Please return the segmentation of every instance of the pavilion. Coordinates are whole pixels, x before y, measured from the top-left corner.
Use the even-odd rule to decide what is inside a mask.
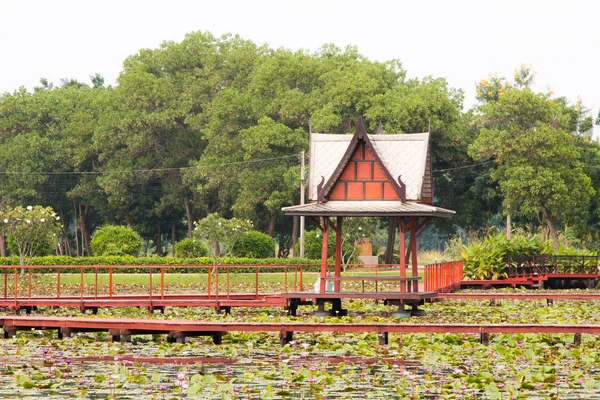
[[[283,208],[285,215],[308,217],[322,233],[322,251],[320,275],[320,296],[326,296],[326,281],[334,281],[334,293],[340,293],[341,273],[341,246],[343,217],[398,217],[399,249],[400,293],[418,293],[417,233],[433,218],[451,218],[456,212],[433,206],[433,192],[430,144],[430,133],[402,134],[384,134],[381,124],[374,135],[367,134],[360,118],[354,135],[324,134],[311,133],[308,184],[308,204],[299,205]],[[332,278],[327,276],[328,234],[331,228],[336,232],[335,265]],[[412,278],[406,277],[406,258],[409,248],[412,262]],[[407,233],[410,237],[408,250],[405,245]]]

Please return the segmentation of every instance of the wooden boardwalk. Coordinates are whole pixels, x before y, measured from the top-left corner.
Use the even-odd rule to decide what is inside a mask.
[[[59,339],[80,332],[108,332],[114,341],[131,341],[131,335],[148,334],[167,334],[171,341],[184,342],[186,337],[195,336],[212,336],[215,343],[220,345],[222,336],[228,332],[278,332],[282,345],[293,341],[293,334],[300,332],[332,332],[341,333],[372,332],[378,334],[380,344],[388,344],[388,333],[455,333],[478,334],[483,344],[488,344],[490,333],[537,333],[574,334],[574,344],[580,344],[582,334],[600,334],[600,324],[396,324],[316,323],[277,322],[271,323],[225,322],[174,320],[155,320],[133,319],[51,317],[17,316],[0,316],[0,324],[3,328],[5,338],[10,338],[20,330],[45,329],[57,330]]]
[[[95,313],[101,308],[140,307],[151,311],[158,310],[163,311],[167,307],[207,307],[212,308],[217,312],[224,311],[228,313],[235,307],[273,307],[286,308],[293,316],[300,305],[330,303],[334,304],[341,309],[341,299],[371,299],[396,303],[400,300],[409,305],[414,305],[425,300],[429,301],[438,299],[459,300],[471,299],[476,300],[545,300],[549,305],[555,300],[573,300],[600,301],[600,293],[568,292],[570,293],[529,291],[516,293],[494,292],[465,292],[447,293],[425,292],[408,293],[392,292],[349,292],[341,293],[327,292],[323,294],[310,292],[266,293],[262,294],[248,293],[234,293],[227,295],[217,296],[213,295],[175,294],[160,296],[137,295],[103,296],[67,296],[57,297],[41,296],[10,298],[0,298],[0,307],[18,312],[24,311],[29,314],[38,307],[75,307],[83,312],[89,310]]]

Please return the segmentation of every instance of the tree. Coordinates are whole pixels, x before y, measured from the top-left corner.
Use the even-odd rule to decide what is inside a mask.
[[[355,217],[351,218],[345,218],[342,227],[342,248],[341,261],[344,267],[344,271],[350,263],[354,262],[359,243],[366,238],[370,238],[377,228],[378,222],[378,218],[366,217]]]
[[[252,223],[247,220],[243,220],[236,218],[227,219],[220,216],[215,212],[195,223],[194,236],[195,238],[206,241],[210,244],[210,251],[213,258],[213,265],[217,265],[218,260],[228,256],[232,252],[235,245],[242,239],[246,232],[252,230]]]
[[[19,206],[12,208],[6,208],[0,212],[0,230],[6,235],[11,237],[17,247],[21,266],[29,265],[36,252],[50,236],[56,237],[59,231],[59,222],[60,218],[51,207],[38,206],[29,206],[26,208]]]
[[[480,117],[482,127],[479,135],[468,151],[476,159],[482,161],[493,159],[497,167],[491,171],[491,178],[497,182],[504,200],[503,204],[505,213],[521,215],[527,218],[536,218],[541,216],[547,227],[555,248],[559,247],[557,224],[561,222],[568,223],[577,219],[584,213],[594,192],[590,178],[583,172],[580,153],[575,144],[575,132],[570,132],[571,110],[565,101],[557,101],[548,94],[536,93],[527,87],[513,87],[507,86],[497,98],[493,97],[479,107]],[[529,84],[531,80],[517,72],[519,79]]]
[[[260,207],[264,208],[267,219],[267,233],[271,236],[275,236],[275,223],[282,206],[288,205],[297,193],[297,179],[299,172],[296,155],[302,150],[308,148],[308,140],[306,132],[301,129],[294,130],[265,116],[260,120],[256,126],[240,131],[242,158],[250,163],[239,174],[240,193],[232,208],[240,216],[253,217]]]

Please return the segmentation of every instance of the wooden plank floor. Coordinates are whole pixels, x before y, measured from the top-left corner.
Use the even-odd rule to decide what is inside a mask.
[[[600,324],[429,324],[389,324],[329,323],[304,323],[286,322],[266,323],[197,321],[181,320],[155,320],[133,319],[53,317],[21,316],[0,316],[0,323],[5,333],[5,338],[15,335],[18,330],[45,329],[57,329],[60,337],[77,332],[92,332],[103,331],[108,332],[115,340],[124,337],[129,341],[132,334],[168,334],[179,341],[188,336],[212,336],[220,342],[222,335],[228,332],[279,332],[282,343],[292,341],[294,332],[376,332],[387,341],[387,333],[462,333],[479,334],[486,338],[492,333],[546,333],[575,334],[575,342],[581,339],[581,334],[600,334]]]

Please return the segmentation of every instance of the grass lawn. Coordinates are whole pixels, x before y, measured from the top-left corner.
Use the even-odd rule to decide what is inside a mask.
[[[164,273],[165,285],[176,285],[194,283],[208,283],[208,277],[206,273]],[[113,273],[113,284],[126,285],[149,285],[149,275],[140,273],[131,273],[117,274]],[[231,283],[254,283],[256,278],[255,273],[230,273],[229,278]],[[283,273],[259,273],[259,282],[283,282],[285,278]],[[70,285],[80,285],[80,274],[69,274],[63,273],[60,278],[61,284]],[[48,284],[56,283],[56,274],[43,274],[36,277],[36,282]],[[307,284],[316,282],[317,277],[317,272],[303,272],[303,279]],[[84,285],[93,285],[95,282],[95,274],[84,274]],[[109,274],[98,274],[98,284],[105,285],[109,283]],[[154,285],[160,285],[160,273],[154,273],[152,279]],[[219,282],[225,282],[227,278],[227,274],[219,273]],[[294,279],[294,275],[290,273],[286,276],[289,282]],[[216,281],[214,273],[211,277],[211,282]]]

